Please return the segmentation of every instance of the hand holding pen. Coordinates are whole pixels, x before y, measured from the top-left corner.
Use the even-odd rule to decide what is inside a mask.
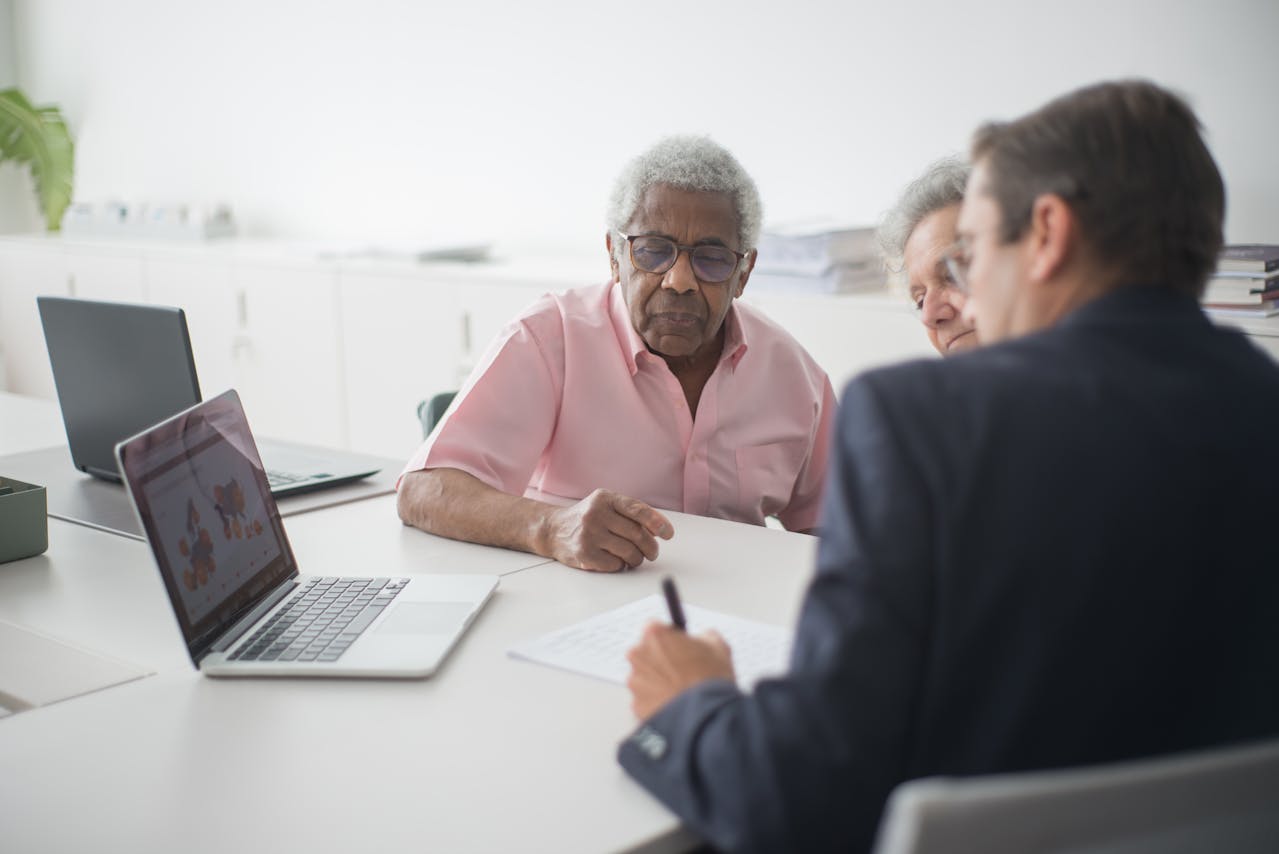
[[[662,589],[670,616],[670,624],[654,620],[648,624],[638,644],[629,651],[627,656],[632,668],[627,684],[632,694],[632,708],[638,717],[646,719],[682,692],[702,682],[713,679],[735,681],[730,649],[721,636],[712,630],[695,637],[686,632],[686,616],[673,580],[668,577],[662,580]]]

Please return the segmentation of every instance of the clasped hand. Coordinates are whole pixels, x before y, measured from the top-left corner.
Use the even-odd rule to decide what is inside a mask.
[[[602,489],[598,489],[575,504],[554,510],[547,519],[549,556],[569,566],[592,571],[612,572],[636,567],[646,559],[653,560],[658,556],[657,537],[670,540],[674,532],[671,522],[662,514],[642,501]]]

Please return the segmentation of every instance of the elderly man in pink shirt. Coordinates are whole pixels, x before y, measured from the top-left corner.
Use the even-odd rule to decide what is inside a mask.
[[[675,528],[659,508],[759,524],[774,515],[790,530],[808,531],[816,527],[835,402],[828,376],[788,333],[748,305],[737,303],[754,266],[762,213],[756,185],[729,152],[704,137],[667,137],[627,165],[611,198],[606,242],[612,275],[608,283],[544,296],[507,326],[489,348],[440,423],[409,462],[399,484],[398,509],[404,522],[439,535],[536,553],[584,570],[610,571],[634,567],[658,554],[657,538],[671,539]]]

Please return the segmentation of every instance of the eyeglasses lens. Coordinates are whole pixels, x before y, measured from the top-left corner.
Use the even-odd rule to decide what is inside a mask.
[[[717,283],[725,281],[732,275],[737,263],[736,255],[726,249],[710,246],[703,246],[695,249],[692,253],[692,264],[694,272],[701,281],[712,283]]]
[[[962,292],[967,293],[968,288],[966,264],[955,254],[947,254],[944,259],[946,268],[953,283]]]
[[[667,239],[656,237],[637,237],[631,239],[631,252],[632,260],[636,267],[646,272],[664,272],[672,266],[678,250],[675,244]]]
[[[653,236],[631,237],[631,257],[636,267],[646,272],[664,273],[674,265],[680,248],[670,239]],[[727,248],[712,246],[698,246],[691,251],[692,270],[699,280],[709,283],[725,282],[732,274],[737,264],[737,256]]]

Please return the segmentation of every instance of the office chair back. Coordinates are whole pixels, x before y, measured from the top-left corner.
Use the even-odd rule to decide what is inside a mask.
[[[426,400],[421,401],[418,405],[417,410],[418,416],[421,423],[424,438],[428,437],[431,432],[447,410],[458,392],[455,391],[439,393]]]
[[[904,783],[892,794],[881,825],[875,854],[1101,854],[1186,854],[1202,852],[1253,854],[1279,851],[1279,740],[1242,747],[1088,768],[958,779],[934,778]]]

